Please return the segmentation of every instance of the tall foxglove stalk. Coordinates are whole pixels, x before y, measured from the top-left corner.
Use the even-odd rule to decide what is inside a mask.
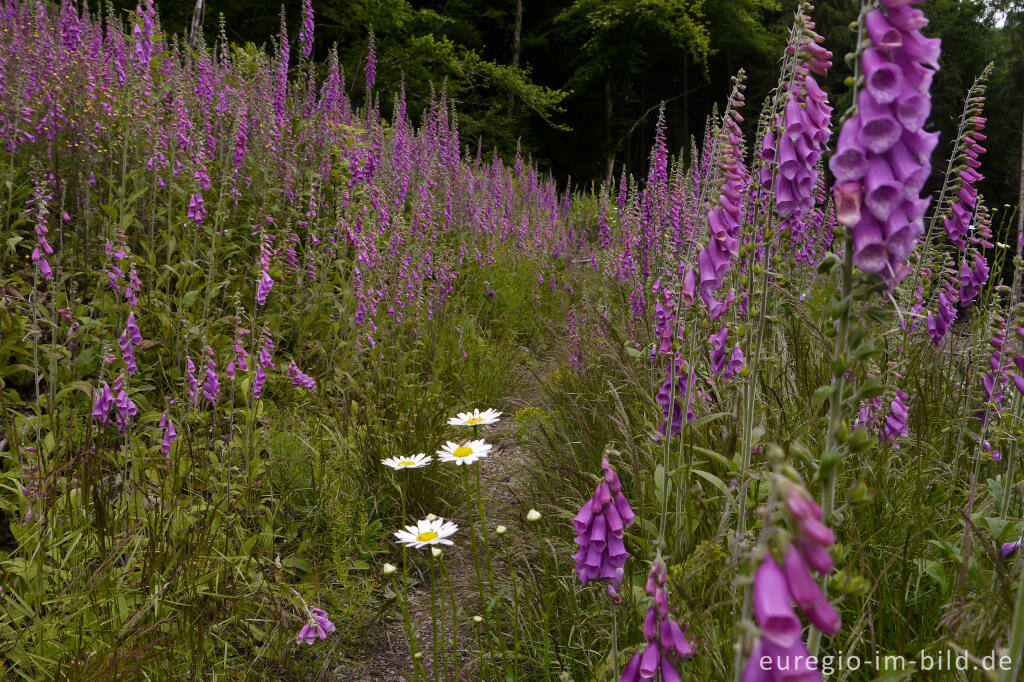
[[[824,523],[824,513],[807,490],[802,479],[793,467],[784,462],[781,450],[772,445],[768,455],[774,469],[768,475],[770,490],[767,520],[761,531],[761,540],[752,553],[752,609],[757,627],[754,644],[748,656],[746,665],[741,668],[744,645],[737,645],[737,664],[733,673],[739,682],[773,682],[780,679],[822,680],[815,666],[808,658],[810,653],[802,638],[803,627],[797,615],[797,609],[814,626],[813,632],[837,633],[842,620],[813,574],[827,575],[834,570],[834,562],[827,549],[835,542],[835,535]],[[749,628],[750,611],[746,610],[740,628]]]
[[[301,25],[299,35],[299,47],[300,53],[303,57],[308,59],[312,53],[314,33],[314,14],[311,0],[303,0],[302,8]]]
[[[993,67],[989,64],[968,90],[953,151],[948,162],[943,186],[932,218],[920,263],[931,262],[932,235],[938,223],[943,227],[949,242],[955,249],[958,265],[954,264],[951,273],[959,282],[949,282],[948,269],[944,267],[939,269],[940,284],[936,309],[927,314],[927,330],[935,344],[939,345],[945,337],[956,314],[956,305],[966,306],[974,300],[988,279],[989,270],[983,249],[992,247],[986,228],[976,229],[971,235],[971,224],[977,222],[975,214],[982,215],[981,205],[975,183],[983,177],[979,171],[981,163],[979,158],[985,151],[983,145],[985,120],[982,116],[986,81]]]
[[[831,383],[827,391],[829,406],[826,443],[820,466],[823,481],[822,502],[825,522],[831,519],[835,509],[836,480],[842,456],[840,437],[847,439],[843,429],[847,396],[846,375],[851,366],[851,321],[854,304],[854,266],[880,277],[890,289],[910,272],[906,262],[923,230],[922,216],[929,200],[918,197],[930,173],[929,159],[939,134],[922,131],[931,107],[929,91],[940,48],[938,39],[927,39],[919,32],[927,23],[915,0],[881,0],[882,10],[862,2],[858,39],[859,52],[854,80],[856,109],[841,127],[836,152],[829,162],[837,181],[833,189],[838,220],[846,231],[842,266],[840,300],[832,307],[835,330]],[[817,655],[822,631],[813,628],[809,643],[810,654]],[[860,40],[866,31],[868,39],[865,44]],[[864,343],[861,334],[854,341]]]
[[[775,217],[792,235],[806,231],[803,225],[804,217],[815,205],[814,190],[819,184],[819,160],[831,133],[831,108],[827,103],[827,97],[817,84],[814,75],[824,75],[831,64],[832,53],[822,47],[823,38],[814,31],[815,25],[808,14],[812,7],[807,3],[801,3],[794,18],[777,93],[767,114],[767,125],[760,144],[760,164],[757,170],[758,187],[753,204],[754,233],[751,237],[754,265],[746,275],[751,285],[760,270],[760,300],[750,312],[756,321],[755,332],[745,335],[750,378],[742,386],[743,414],[740,460],[741,471],[745,477],[751,465],[757,374],[768,316],[770,280],[772,273],[772,239],[776,232]],[[741,536],[746,532],[746,497],[744,493],[738,503],[738,530]],[[774,212],[762,217],[768,203],[773,204]]]

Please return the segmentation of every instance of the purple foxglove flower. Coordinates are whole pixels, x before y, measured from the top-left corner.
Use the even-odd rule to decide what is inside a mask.
[[[800,610],[806,615],[809,608],[816,602],[825,598],[821,590],[796,545],[790,544],[786,549],[783,559],[783,568],[790,594]]]
[[[163,439],[161,449],[164,455],[168,455],[172,444],[177,438],[177,433],[172,420],[168,416],[166,410],[162,415],[159,422],[159,427],[164,429]]]
[[[266,383],[266,376],[263,364],[258,364],[255,371],[253,385],[253,394],[256,399],[262,398],[262,393]]]
[[[138,327],[133,312],[130,311],[126,325],[126,332],[130,337],[132,345],[139,345],[142,343],[143,339],[141,332]]]
[[[824,596],[822,598],[814,602],[806,608],[802,608],[801,610],[811,624],[824,633],[829,635],[833,635],[837,633],[841,626],[841,616]]]
[[[322,640],[327,638],[328,634],[335,631],[335,626],[328,618],[327,614],[322,610],[314,607],[310,612],[309,620],[303,625],[296,639],[297,644],[305,643],[310,645],[314,643],[317,638]]]
[[[667,570],[663,561],[659,558],[653,562],[646,586],[646,592],[654,598],[645,616],[643,630],[644,637],[647,641],[645,648],[634,654],[624,669],[619,682],[639,682],[652,679],[659,675],[664,682],[682,681],[677,669],[682,660],[692,655],[692,648],[685,636],[685,631],[670,617],[665,589]]]
[[[264,331],[263,340],[258,358],[258,364],[266,369],[272,369],[274,366],[272,351],[274,350],[274,344],[269,331]]]
[[[190,198],[187,214],[189,218],[194,221],[197,225],[201,225],[207,212],[205,208],[204,201],[201,193],[197,192]]]
[[[861,186],[859,182],[845,182],[834,185],[833,193],[837,218],[840,224],[851,227],[859,223],[862,213],[861,205],[862,201]]]
[[[268,296],[274,283],[268,272],[264,270],[261,274],[257,289],[256,298],[257,304],[261,306],[265,304]]]
[[[762,561],[755,575],[753,587],[753,599],[756,621],[761,630],[765,641],[781,647],[790,647],[801,638],[802,627],[793,610],[788,586],[784,575],[773,558],[769,556]]]
[[[299,49],[302,56],[308,58],[312,52],[314,29],[314,17],[312,4],[311,0],[303,0],[301,24],[299,35]]]
[[[109,412],[114,402],[114,396],[109,385],[105,381],[101,383],[100,390],[95,400],[92,411],[92,418],[100,420],[100,423],[107,424]]]
[[[823,510],[810,495],[804,487],[788,481],[784,481],[789,485],[785,485],[783,494],[785,503],[787,508],[794,517],[799,521],[810,519],[823,520]]]
[[[186,369],[187,391],[187,395],[191,404],[197,404],[199,383],[197,375],[197,369],[190,356],[186,356]]]
[[[288,368],[285,374],[291,378],[292,378],[292,386],[304,388],[307,391],[311,391],[315,389],[316,385],[316,381],[310,377],[301,372],[293,361]]]
[[[377,59],[376,61],[375,40],[374,34],[372,28],[369,34],[367,60],[364,71],[365,75],[366,91],[372,90],[375,84]]]
[[[904,437],[908,435],[907,421],[908,415],[908,410],[905,402],[909,396],[904,392],[897,388],[893,399],[890,404],[890,410],[888,416],[886,417],[883,429],[879,437],[882,442],[889,442],[899,437]]]
[[[832,571],[834,567],[834,561],[829,553],[822,545],[800,539],[798,543],[800,550],[808,566],[817,572],[826,574]]]
[[[770,659],[775,682],[821,682],[822,678],[816,663],[811,663],[812,659],[802,639],[798,636],[793,642],[787,645],[780,645],[767,638],[763,638],[764,655]]]
[[[764,648],[760,638],[754,645],[748,658],[742,674],[740,682],[774,682],[774,675],[770,667],[762,665],[762,658],[764,654]]]
[[[956,315],[955,300],[955,292],[951,285],[947,282],[944,289],[938,295],[938,310],[934,313],[929,313],[927,317],[927,330],[933,342],[938,345],[947,333]]]
[[[1015,541],[1002,544],[1000,553],[1000,557],[1005,560],[1018,551],[1024,540],[1024,536]]]
[[[723,325],[720,331],[708,338],[711,345],[710,356],[712,374],[717,377],[721,375],[722,381],[728,381],[737,376],[744,364],[742,351],[737,344],[730,353],[726,351],[726,340],[728,333],[728,327]]]
[[[133,351],[132,345],[126,329],[119,338],[118,342],[126,368],[129,374],[135,374],[137,371],[137,366]]]
[[[823,546],[829,546],[835,543],[836,538],[832,530],[827,527],[823,523],[812,516],[809,518],[800,519],[797,524],[801,537],[806,540],[812,543]]]
[[[115,382],[113,389],[117,391],[114,403],[116,409],[115,420],[115,424],[122,435],[126,433],[130,417],[137,415],[137,407],[128,395],[123,378],[119,376]]]
[[[919,32],[923,17],[904,8],[907,2],[889,0],[882,3],[886,10],[873,10],[864,17],[871,46],[862,52],[861,65],[866,87],[858,94],[856,113],[843,124],[835,157],[829,163],[838,181],[836,205],[840,222],[850,228],[854,244],[854,264],[863,270],[878,274],[891,288],[910,272],[905,262],[924,230],[918,222],[925,205],[917,197],[930,170],[929,158],[936,143],[934,135],[920,131],[930,107],[929,90],[938,55],[938,40],[924,38]],[[860,211],[861,203],[868,211]]]
[[[249,371],[250,368],[248,362],[249,355],[244,346],[242,338],[243,335],[249,334],[249,329],[239,329],[235,342],[235,357],[238,368],[242,371]]]
[[[621,492],[621,484],[616,473],[605,457],[601,464],[605,477],[595,490],[594,495],[583,506],[573,520],[576,533],[575,543],[580,547],[574,558],[576,562],[576,572],[582,584],[594,580],[605,581],[611,589],[622,583],[624,562],[630,556],[623,544],[624,528],[631,525],[634,515],[628,502]]]
[[[212,348],[207,347],[208,357],[206,367],[205,380],[203,386],[203,396],[212,404],[216,403],[219,396],[220,388],[219,378],[216,371],[216,364]]]
[[[676,356],[673,370],[673,363],[669,362],[666,372],[666,379],[655,398],[656,402],[661,406],[663,415],[666,420],[659,425],[658,432],[661,436],[666,436],[671,421],[671,435],[680,434],[682,425],[683,403],[686,402],[687,423],[694,421],[696,417],[692,407],[695,389],[691,388],[695,380],[695,375],[690,369],[688,363],[680,356]],[[672,384],[673,374],[675,375],[676,382],[673,399],[673,388]]]
[[[898,48],[902,46],[902,32],[897,28],[893,26],[881,11],[873,10],[866,15],[864,24],[872,43],[879,48],[886,49]]]
[[[1024,397],[1024,379],[1021,375],[1015,374],[1011,374],[1011,378],[1017,391]],[[1018,358],[1023,356],[1017,355]]]

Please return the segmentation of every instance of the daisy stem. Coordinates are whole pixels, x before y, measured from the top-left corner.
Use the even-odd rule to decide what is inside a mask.
[[[515,611],[513,619],[514,650],[513,654],[515,673],[513,679],[518,679],[518,658],[520,642],[521,641],[519,628],[521,611],[518,598],[518,587],[516,579],[516,572],[513,566],[508,540],[502,535],[502,544],[511,581],[513,606]]]
[[[453,631],[452,642],[452,657],[454,665],[454,678],[457,682],[461,679],[459,669],[458,634],[458,613],[455,602],[454,591],[451,584],[450,576],[445,564],[441,561],[441,569],[444,585],[448,591],[449,595],[451,611],[451,619]]]
[[[481,482],[481,465],[478,460],[476,467],[476,488],[478,511],[478,517],[480,522],[487,566],[488,578],[488,585],[492,596],[495,592],[492,558],[489,547],[488,531],[485,516]]]
[[[439,657],[438,640],[437,607],[436,588],[435,562],[431,552],[430,559],[431,597],[431,615],[432,637],[433,663],[432,674],[434,682],[438,681],[438,661]]]
[[[551,681],[550,671],[551,658],[550,653],[549,601],[547,598],[547,589],[549,573],[547,555],[544,546],[543,536],[540,529],[539,524],[535,524],[544,572],[544,581],[542,587],[541,601],[544,626],[544,670],[545,680]]]
[[[444,565],[442,557],[437,557],[435,561],[431,562],[437,564],[438,578],[441,581],[439,589],[440,594],[439,605],[440,656],[442,672],[445,682],[449,681],[449,674],[446,656],[445,613],[444,582]],[[432,559],[434,558],[432,552]]]
[[[462,468],[464,486],[467,498],[467,518],[469,525],[469,531],[473,556],[474,569],[478,590],[480,611],[483,616],[485,609],[483,585],[479,563],[478,549],[473,516],[473,507],[472,503],[473,491],[469,478],[468,470],[464,465]]]
[[[406,588],[407,583],[403,580],[399,589],[398,579],[393,577],[393,587],[402,613],[411,655],[413,662],[416,680],[427,677],[422,670],[422,664],[416,656],[418,652],[417,642],[413,628],[408,608]],[[403,556],[406,550],[403,546]]]

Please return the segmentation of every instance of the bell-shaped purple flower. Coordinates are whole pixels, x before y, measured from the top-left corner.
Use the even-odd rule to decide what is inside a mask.
[[[286,371],[286,375],[291,378],[293,387],[300,387],[308,391],[314,390],[316,386],[316,381],[312,378],[302,373],[293,360]]]
[[[629,555],[623,543],[624,528],[631,525],[634,515],[628,502],[621,492],[621,484],[616,473],[606,457],[601,464],[605,477],[595,490],[594,494],[582,507],[573,521],[576,532],[575,542],[581,547],[574,556],[577,574],[583,585],[592,580],[604,581],[611,587],[617,588],[623,577],[622,569]]]
[[[159,423],[159,427],[164,429],[163,439],[161,446],[161,450],[164,455],[168,455],[172,444],[177,438],[177,433],[172,420],[171,420],[166,411],[162,413]]]
[[[646,585],[646,590],[653,598],[644,618],[643,634],[647,642],[645,648],[634,654],[623,670],[620,682],[642,682],[653,679],[658,675],[665,682],[682,681],[678,669],[682,661],[692,655],[693,650],[685,636],[685,631],[669,614],[667,594],[665,588],[667,569],[662,559],[658,558],[653,563]]]
[[[865,86],[858,95],[856,113],[846,121],[841,131],[836,153],[830,163],[838,183],[843,184],[844,205],[837,204],[837,214],[841,223],[850,229],[854,244],[854,264],[863,270],[876,273],[891,287],[903,279],[909,271],[906,261],[924,230],[919,220],[925,208],[917,197],[930,171],[929,159],[935,144],[935,134],[923,133],[921,128],[930,109],[929,89],[938,54],[938,40],[924,38],[919,32],[922,17],[898,8],[906,3],[887,2],[884,10],[871,10],[864,19],[871,45],[860,54]]]
[[[310,645],[314,643],[317,638],[322,640],[327,638],[328,634],[335,631],[335,625],[330,621],[326,612],[318,608],[310,609],[309,619],[302,627],[296,639],[297,644],[305,643]]]
[[[93,407],[91,415],[93,419],[98,419],[102,424],[107,424],[109,412],[114,403],[114,396],[109,385],[105,381],[101,383],[100,390],[96,397]]]
[[[761,563],[754,578],[753,593],[753,601],[756,620],[765,640],[781,647],[787,647],[799,640],[803,628],[792,607],[789,589],[784,575],[773,558],[769,556]]]

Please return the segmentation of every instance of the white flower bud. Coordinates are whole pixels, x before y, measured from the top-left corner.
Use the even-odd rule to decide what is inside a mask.
[[[385,563],[382,567],[381,574],[386,576],[394,574],[397,570],[396,566],[390,563]]]
[[[531,508],[526,516],[526,520],[531,523],[535,523],[540,521],[542,517],[541,513],[535,509]]]

